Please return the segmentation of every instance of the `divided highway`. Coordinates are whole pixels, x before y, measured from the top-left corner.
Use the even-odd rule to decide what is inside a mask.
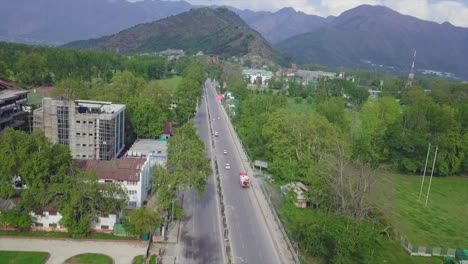
[[[220,102],[216,98],[216,91],[213,83],[209,79],[205,83],[205,97],[209,111],[210,120],[213,131],[218,132],[219,136],[214,138],[215,142],[214,154],[218,163],[222,186],[227,220],[229,229],[229,235],[233,258],[233,263],[266,264],[270,264],[281,263],[278,253],[267,227],[258,203],[255,198],[253,192],[250,188],[241,188],[239,180],[239,174],[243,171],[248,171],[243,162],[236,146],[235,140],[229,131],[228,123],[229,121],[224,113]],[[230,169],[225,168],[226,163],[229,163]],[[223,154],[225,149],[228,154]]]
[[[248,172],[251,179],[252,184],[261,184],[253,178],[252,171],[248,166],[248,162],[230,126],[230,121],[224,111],[221,104],[216,98],[217,93],[213,82],[208,79],[205,83],[203,91],[203,97],[193,122],[201,139],[205,143],[207,156],[217,163],[225,208],[226,219],[229,230],[231,252],[228,257],[224,249],[223,230],[220,212],[220,203],[216,188],[216,181],[213,175],[208,176],[206,194],[201,198],[192,188],[183,192],[183,206],[186,214],[183,220],[180,232],[180,240],[176,247],[177,263],[182,264],[212,264],[227,263],[227,258],[231,256],[232,264],[268,264],[293,263],[286,245],[282,239],[280,228],[276,225],[265,199],[256,185],[256,190],[254,194],[253,186],[249,188],[240,187],[239,174],[244,171]],[[218,132],[217,138],[210,133]],[[230,165],[230,169],[226,169],[226,162]]]
[[[210,175],[207,179],[207,188],[204,196],[200,197],[196,191],[190,188],[183,193],[183,206],[185,213],[180,232],[180,239],[177,252],[177,264],[212,264],[224,263],[223,239],[221,235],[221,223],[219,213],[219,204],[217,196],[214,176]],[[213,159],[210,144],[210,136],[206,103],[202,100],[193,122],[201,139],[205,143],[207,156]]]

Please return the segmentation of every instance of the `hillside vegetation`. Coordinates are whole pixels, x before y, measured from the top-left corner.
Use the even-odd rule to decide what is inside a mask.
[[[66,47],[86,49],[107,50],[117,51],[125,53],[144,53],[155,52],[171,48],[182,49],[191,54],[201,51],[208,54],[215,55],[222,55],[228,57],[233,56],[256,55],[265,58],[273,59],[274,53],[272,49],[259,33],[251,29],[239,16],[225,8],[209,9],[211,8],[199,8],[171,17],[150,23],[142,24],[133,27],[113,35],[91,40],[78,41],[67,44]]]

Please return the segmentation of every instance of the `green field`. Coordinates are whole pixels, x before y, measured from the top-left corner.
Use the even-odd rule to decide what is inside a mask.
[[[45,263],[46,259],[47,259],[49,254],[46,252],[30,252],[10,251],[0,251],[0,263],[5,264],[41,264]]]
[[[418,199],[422,177],[397,175],[388,174],[381,177],[382,187],[388,189],[391,185],[392,195],[383,200],[383,208],[389,209],[389,216],[390,220],[413,245],[419,245],[428,247],[455,248],[461,247],[468,248],[468,236],[466,232],[468,224],[468,178],[457,177],[439,178],[433,178],[430,195],[427,208],[425,205],[425,195],[428,187],[429,177],[426,177],[423,195],[420,202]]]
[[[106,255],[93,253],[87,253],[85,254],[80,254],[66,260],[64,264],[112,264],[113,262],[112,258]]]
[[[178,84],[182,81],[182,77],[178,76],[174,76],[174,77],[168,79],[164,79],[151,81],[151,83],[157,84],[158,86],[162,86],[172,88],[170,89],[175,90]]]

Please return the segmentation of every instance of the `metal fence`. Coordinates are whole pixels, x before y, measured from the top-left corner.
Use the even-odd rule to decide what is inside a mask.
[[[454,257],[456,249],[452,248],[444,247],[437,246],[431,247],[420,245],[416,245],[410,242],[401,232],[397,227],[393,227],[393,229],[395,236],[399,241],[401,245],[406,252],[412,256],[431,257],[443,257],[447,256]]]

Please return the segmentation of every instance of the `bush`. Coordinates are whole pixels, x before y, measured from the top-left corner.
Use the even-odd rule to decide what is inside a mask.
[[[301,250],[310,255],[323,258],[326,263],[372,263],[373,258],[372,253],[378,241],[378,237],[372,228],[371,224],[366,221],[356,221],[339,215],[306,209],[301,209],[297,208],[291,203],[286,203],[281,209],[280,213],[292,235],[294,240],[299,242]]]
[[[297,97],[294,99],[295,103],[301,104],[303,100],[301,97]]]

